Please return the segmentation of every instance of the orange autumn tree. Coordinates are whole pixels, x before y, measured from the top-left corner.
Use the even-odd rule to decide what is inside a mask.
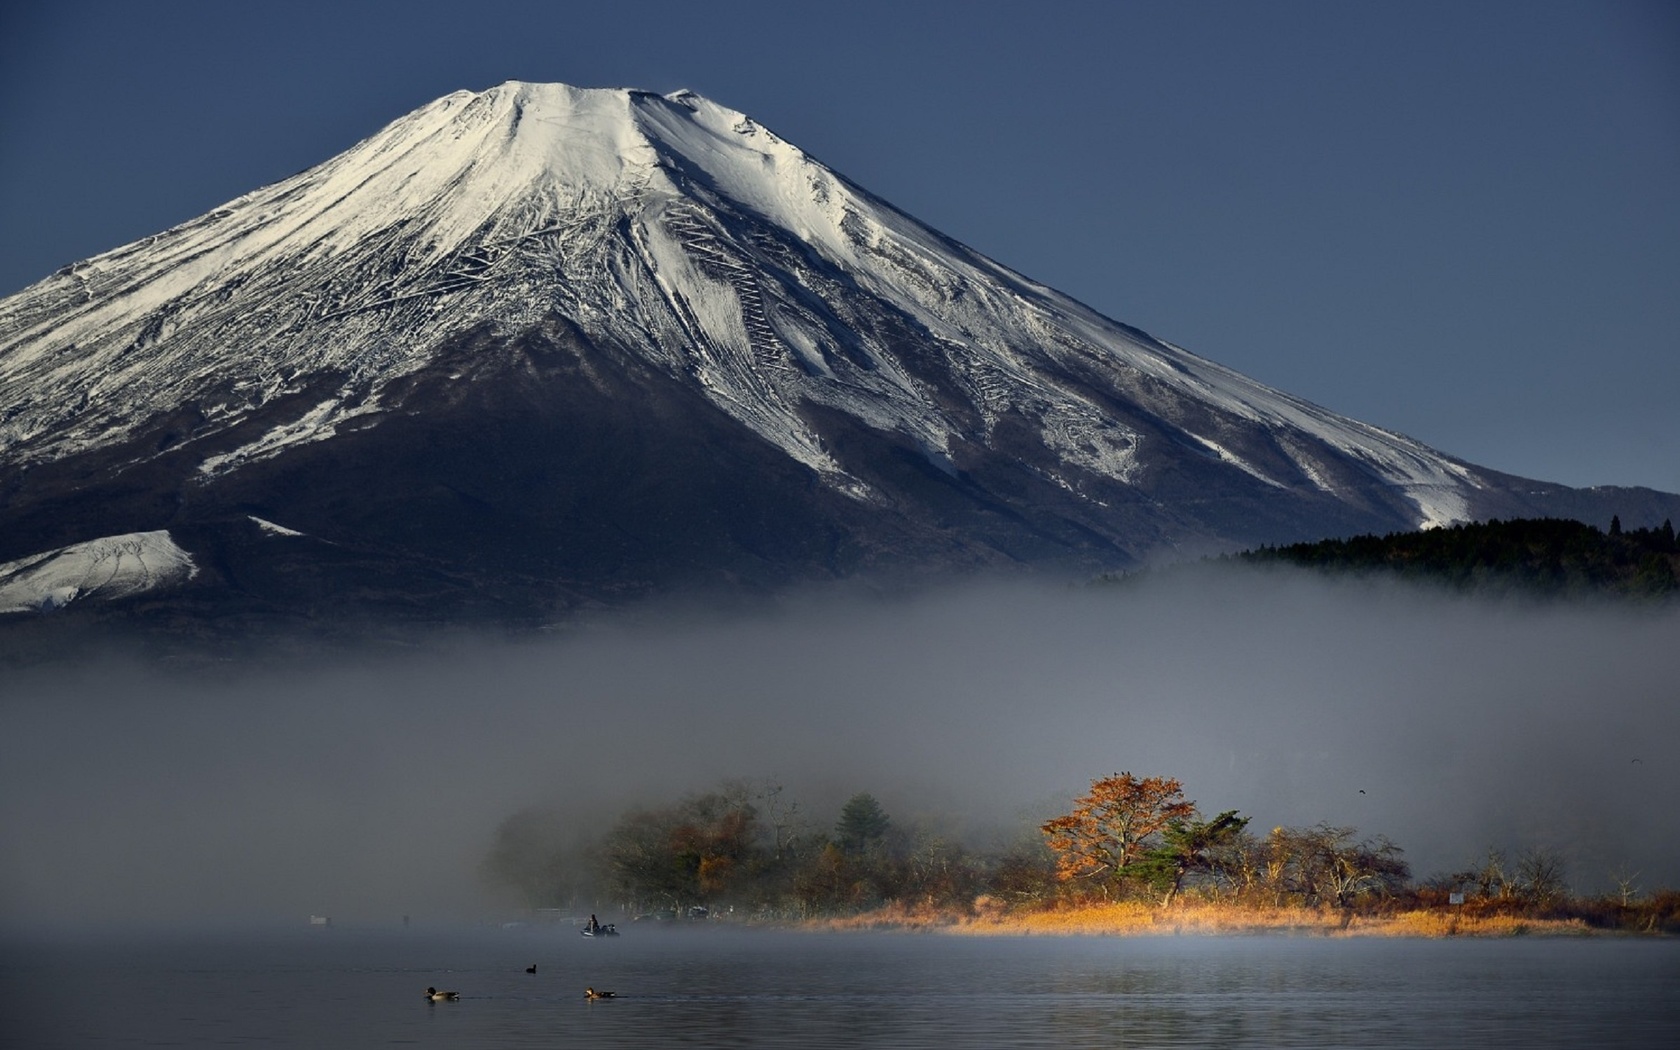
[[[1143,858],[1152,838],[1172,821],[1189,820],[1196,812],[1194,801],[1185,800],[1179,780],[1160,777],[1137,778],[1128,771],[1092,781],[1090,794],[1076,799],[1073,811],[1044,823],[1040,828],[1057,860],[1057,875],[1060,880],[1089,879],[1101,886],[1105,895],[1130,873],[1127,869]]]

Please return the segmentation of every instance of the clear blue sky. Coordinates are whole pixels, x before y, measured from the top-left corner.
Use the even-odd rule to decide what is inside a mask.
[[[684,2],[124,3],[53,0],[0,12],[0,294],[10,294],[61,266],[169,226],[329,157],[403,113],[447,92],[513,79],[698,91],[753,116],[865,187],[958,239],[1117,318],[1288,391],[1494,469],[1572,484],[1641,484],[1680,492],[1680,3],[1016,2]]]

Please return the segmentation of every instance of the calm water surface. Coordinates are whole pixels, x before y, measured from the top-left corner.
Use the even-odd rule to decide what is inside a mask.
[[[1680,1047],[1680,942],[1599,938],[1465,941],[1293,938],[981,938],[887,934],[796,934],[755,931],[630,929],[618,939],[585,939],[568,928],[401,932],[335,928],[264,935],[8,940],[0,945],[0,1046],[22,1048],[135,1046],[414,1047],[1175,1047]],[[428,984],[459,991],[459,1002],[432,1004],[422,994]],[[581,990],[588,984],[618,992],[613,1001],[585,1002]]]

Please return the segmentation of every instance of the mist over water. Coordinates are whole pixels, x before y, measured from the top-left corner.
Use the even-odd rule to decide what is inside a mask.
[[[650,613],[521,644],[456,639],[404,655],[185,671],[114,658],[7,673],[0,692],[0,924],[196,920],[463,918],[495,912],[477,870],[500,820],[527,806],[551,806],[593,835],[633,804],[661,804],[732,777],[776,779],[815,828],[830,828],[841,800],[869,790],[899,823],[936,822],[957,834],[1011,833],[1062,810],[1096,777],[1119,771],[1176,776],[1207,813],[1234,808],[1253,818],[1252,830],[1329,821],[1395,839],[1419,876],[1469,865],[1490,847],[1559,849],[1577,890],[1605,889],[1619,870],[1647,889],[1680,885],[1680,846],[1670,804],[1680,791],[1674,744],[1680,740],[1680,612],[1471,600],[1384,583],[1326,580],[1300,572],[1207,567],[1116,587],[975,586],[892,600],[816,591],[755,614]]]

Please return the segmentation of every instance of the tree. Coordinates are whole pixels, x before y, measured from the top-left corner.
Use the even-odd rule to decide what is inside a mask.
[[[828,843],[814,856],[799,866],[792,879],[792,892],[802,914],[811,910],[823,911],[843,907],[860,907],[872,900],[869,884],[857,859],[847,856],[835,843]]]
[[[848,800],[842,808],[836,827],[836,844],[847,854],[859,854],[867,852],[882,841],[891,825],[890,819],[875,798],[867,793],[858,793]]]
[[[726,790],[739,794],[743,799],[755,804],[771,834],[771,854],[777,863],[796,856],[802,841],[805,824],[798,803],[786,798],[784,786],[774,779],[765,778],[759,781],[726,781]]]
[[[1040,826],[1049,847],[1056,854],[1058,878],[1065,882],[1077,879],[1091,880],[1107,895],[1110,889],[1135,872],[1133,867],[1150,847],[1153,838],[1173,821],[1188,821],[1195,815],[1195,803],[1184,799],[1181,784],[1175,779],[1158,777],[1138,778],[1127,772],[1092,781],[1090,793],[1075,800],[1074,810]]]
[[[697,896],[697,887],[693,886],[692,874],[673,850],[671,840],[675,817],[671,810],[636,809],[622,815],[602,844],[602,860],[608,886],[633,912],[649,908],[665,908],[678,913]]]
[[[1550,907],[1566,895],[1565,866],[1562,856],[1554,850],[1536,846],[1525,851],[1518,859],[1516,884],[1518,892],[1527,900],[1541,907]]]
[[[1161,844],[1146,854],[1141,864],[1157,887],[1165,890],[1162,906],[1168,906],[1179,893],[1186,878],[1194,873],[1212,873],[1220,866],[1220,851],[1234,843],[1248,824],[1249,818],[1237,816],[1235,810],[1223,812],[1208,821],[1178,819],[1169,821],[1160,834]]]
[[[681,913],[689,906],[709,903],[746,892],[763,853],[757,846],[761,831],[755,806],[738,795],[714,792],[692,796],[668,809],[630,811],[617,822],[604,847],[604,859],[611,884],[631,905],[657,904]]]
[[[1348,907],[1355,897],[1370,892],[1389,894],[1403,886],[1410,875],[1409,865],[1401,859],[1402,849],[1385,836],[1380,835],[1354,844],[1346,838],[1328,839],[1323,856],[1330,873],[1329,883],[1338,906]],[[1351,829],[1346,829],[1351,837]]]
[[[1639,899],[1641,892],[1637,882],[1641,873],[1624,864],[1611,871],[1611,878],[1617,888],[1616,898],[1621,908],[1629,908]]]
[[[1454,881],[1475,886],[1477,893],[1481,898],[1490,900],[1510,896],[1514,889],[1508,870],[1508,862],[1504,852],[1490,846],[1473,868],[1453,875]]]
[[[1030,841],[1017,843],[1007,848],[995,859],[989,880],[991,892],[1012,904],[1018,904],[1042,901],[1051,895],[1057,879],[1054,857],[1047,849],[1041,836]]]
[[[897,894],[900,899],[920,901],[936,906],[968,908],[982,888],[983,876],[979,863],[964,847],[936,833],[919,831],[912,836],[909,850],[898,867]]]
[[[1359,896],[1372,891],[1388,893],[1402,886],[1410,873],[1408,865],[1400,857],[1402,849],[1383,836],[1355,841],[1356,828],[1321,823],[1309,828],[1274,828],[1266,843],[1271,879],[1279,894],[1295,893],[1309,906],[1327,902],[1346,908]]]
[[[750,872],[759,831],[755,806],[742,800],[714,792],[690,799],[680,807],[680,821],[671,833],[671,844],[681,863],[692,872],[698,900],[706,904],[729,892],[736,881]]]

